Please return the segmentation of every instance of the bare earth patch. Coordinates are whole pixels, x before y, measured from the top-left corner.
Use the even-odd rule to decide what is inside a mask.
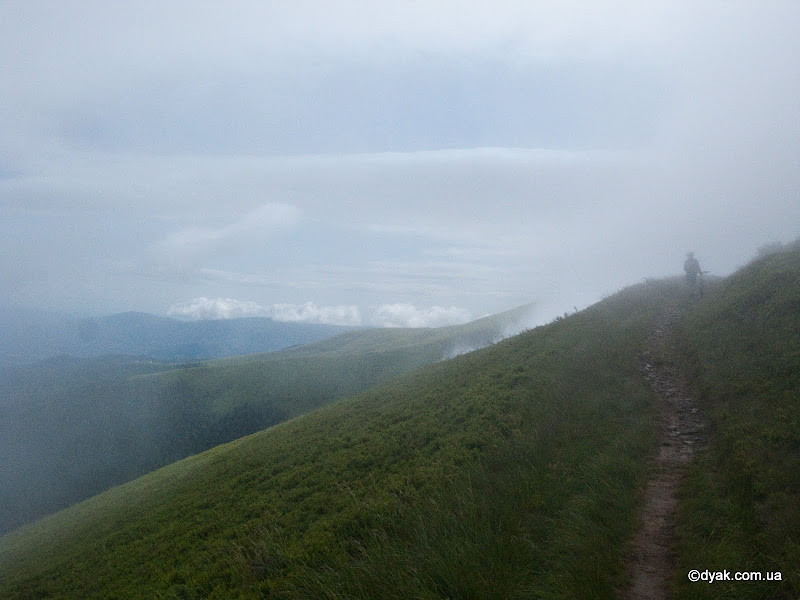
[[[654,325],[649,334],[647,347],[640,357],[641,370],[658,395],[660,419],[659,435],[660,447],[654,466],[654,475],[645,487],[636,530],[633,537],[627,564],[630,575],[630,585],[622,594],[628,600],[668,600],[671,596],[668,585],[675,563],[673,548],[678,489],[695,452],[705,444],[705,420],[688,391],[688,387],[669,358],[668,333],[677,317],[669,316]]]

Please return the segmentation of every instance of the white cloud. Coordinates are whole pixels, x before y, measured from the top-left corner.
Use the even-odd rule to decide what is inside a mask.
[[[311,301],[297,304],[289,303],[280,303],[264,306],[252,301],[243,301],[230,298],[215,298],[199,297],[187,302],[173,304],[168,310],[168,316],[192,320],[209,319],[226,319],[242,317],[267,317],[280,322],[293,322],[355,326],[368,325],[376,327],[439,327],[460,324],[470,321],[473,317],[468,310],[453,306],[449,307],[433,306],[429,308],[421,308],[409,303],[383,304],[372,310],[368,318],[363,318],[361,310],[356,305],[341,305],[319,306]]]
[[[303,304],[274,304],[267,311],[270,317],[276,321],[291,322],[319,323],[336,325],[357,326],[362,325],[362,319],[358,307],[351,305],[325,306],[320,307],[311,301]]]
[[[426,309],[417,307],[409,303],[397,303],[395,304],[385,304],[378,307],[371,317],[371,324],[381,327],[439,327],[467,323],[472,317],[468,310],[454,306],[448,307],[434,306]]]
[[[414,309],[382,310],[374,319],[397,324],[433,322],[423,306],[462,306],[479,315],[529,301],[571,309],[625,283],[678,270],[684,252],[693,248],[714,273],[728,272],[765,242],[796,237],[800,75],[798,2],[751,2],[610,0],[606,2],[514,0],[415,3],[366,1],[216,4],[211,2],[63,3],[12,0],[0,3],[0,138],[0,256],[0,290],[16,301],[65,306],[81,295],[117,299],[115,308],[157,310],[178,298],[251,298],[269,313],[275,299],[288,303],[281,314],[292,319],[355,319],[324,308],[406,303]],[[360,317],[369,324],[372,312],[362,307]],[[320,303],[303,309],[307,297]]]
[[[30,86],[41,85],[41,75],[70,87],[59,92],[74,94],[87,81],[96,86],[106,86],[147,71],[163,72],[177,66],[187,71],[196,63],[254,68],[267,57],[273,60],[315,52],[338,58],[354,55],[365,58],[422,51],[436,53],[493,52],[539,57],[571,53],[589,57],[634,45],[649,46],[655,41],[663,42],[695,3],[679,2],[660,3],[620,0],[609,2],[505,0],[492,2],[440,0],[417,3],[398,1],[341,0],[335,3],[304,0],[287,3],[236,2],[221,4],[213,2],[137,2],[133,4],[86,1],[68,5],[29,0],[3,3],[4,18],[0,20],[2,54],[14,59],[14,75]]]
[[[200,297],[187,302],[173,304],[168,310],[168,316],[194,320],[217,319],[227,319],[244,317],[267,316],[267,311],[255,302],[249,301],[242,301],[230,298],[213,298]]]
[[[314,303],[292,304],[285,303],[263,306],[253,301],[243,301],[230,298],[215,298],[199,297],[187,302],[173,304],[168,310],[169,316],[194,320],[211,319],[226,319],[244,317],[267,317],[280,322],[295,322],[355,326],[362,325],[362,320],[358,307],[351,305],[327,306],[318,306]]]

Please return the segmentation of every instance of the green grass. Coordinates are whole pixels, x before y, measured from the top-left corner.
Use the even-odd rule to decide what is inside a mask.
[[[680,540],[680,564],[675,578],[679,598],[800,598],[800,247],[796,244],[782,252],[763,257],[739,271],[697,305],[684,324],[679,338],[700,404],[711,418],[712,434],[709,450],[695,462],[681,495]],[[691,584],[686,578],[689,569],[712,570],[782,572],[783,582]]]
[[[0,534],[170,463],[281,422],[356,393],[400,374],[440,360],[460,347],[485,345],[498,340],[506,329],[522,318],[529,307],[524,307],[458,326],[430,329],[388,329],[351,331],[316,344],[265,354],[257,354],[192,364],[187,366],[154,364],[124,358],[55,360],[16,371],[16,377],[0,377],[0,454],[6,459],[0,463]]]
[[[623,563],[641,491],[658,443],[653,394],[636,363],[651,322],[664,312],[688,314],[674,332],[675,349],[711,422],[709,448],[695,459],[681,493],[674,588],[678,598],[797,598],[800,549],[800,444],[798,376],[800,367],[800,259],[796,247],[764,258],[716,285],[700,300],[693,299],[679,280],[651,281],[625,290],[581,312],[489,347],[394,378],[352,397],[169,466],[0,538],[0,594],[4,598],[307,598],[337,600],[360,598],[544,598],[615,598],[626,580]],[[689,569],[782,571],[783,583],[688,583]],[[246,362],[232,361],[231,368],[245,368]]]
[[[612,598],[624,578],[620,559],[631,530],[638,489],[647,477],[647,459],[656,450],[651,392],[636,368],[635,358],[652,317],[681,294],[680,285],[651,283],[626,291],[583,312],[477,352],[432,365],[341,402],[175,464],[7,535],[0,542],[0,587],[4,598],[569,598]]]

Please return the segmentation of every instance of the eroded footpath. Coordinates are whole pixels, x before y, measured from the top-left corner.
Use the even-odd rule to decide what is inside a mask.
[[[673,552],[677,506],[677,493],[690,462],[697,451],[703,448],[706,442],[706,421],[690,393],[688,386],[671,358],[674,354],[670,341],[670,331],[679,318],[677,314],[670,314],[654,323],[649,333],[646,347],[639,357],[641,371],[656,392],[660,417],[659,436],[659,451],[654,461],[653,475],[643,491],[643,497],[627,563],[630,574],[630,584],[622,596],[628,600],[666,600],[672,597],[668,585],[677,561]]]

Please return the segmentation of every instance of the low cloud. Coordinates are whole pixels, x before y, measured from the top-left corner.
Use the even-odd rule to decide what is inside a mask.
[[[465,323],[474,318],[468,310],[454,306],[448,307],[435,306],[428,308],[421,308],[409,303],[384,304],[374,309],[365,318],[357,305],[342,305],[320,306],[311,301],[299,304],[293,303],[278,303],[265,306],[253,301],[243,301],[231,298],[215,298],[199,297],[190,301],[173,304],[168,310],[168,315],[173,317],[192,320],[211,319],[226,319],[244,317],[267,317],[280,322],[295,322],[352,326],[395,327],[439,327]]]
[[[450,359],[460,355],[475,351],[487,346],[495,344],[503,340],[517,335],[523,332],[542,324],[538,312],[533,304],[530,304],[515,310],[517,317],[500,326],[497,332],[493,337],[479,341],[458,341],[443,355],[442,359]]]
[[[434,306],[425,310],[408,303],[397,303],[395,304],[385,304],[378,307],[371,318],[371,324],[380,327],[437,327],[460,324],[470,321],[473,315],[467,310],[453,306],[449,307]]]
[[[351,305],[327,306],[318,306],[314,303],[292,304],[285,303],[263,306],[253,301],[243,301],[230,298],[213,298],[199,297],[187,302],[173,304],[168,310],[168,316],[192,320],[217,319],[227,319],[245,317],[267,317],[280,322],[296,322],[353,326],[358,326],[363,323],[358,307]]]
[[[174,304],[168,310],[168,316],[192,320],[219,319],[227,319],[243,317],[268,316],[264,308],[252,301],[242,301],[230,298],[213,298],[200,297],[187,302]]]
[[[274,304],[268,311],[271,318],[277,321],[292,322],[319,323],[337,325],[358,326],[362,324],[362,319],[358,307],[351,305],[325,306],[320,307],[311,301],[303,304]]]

